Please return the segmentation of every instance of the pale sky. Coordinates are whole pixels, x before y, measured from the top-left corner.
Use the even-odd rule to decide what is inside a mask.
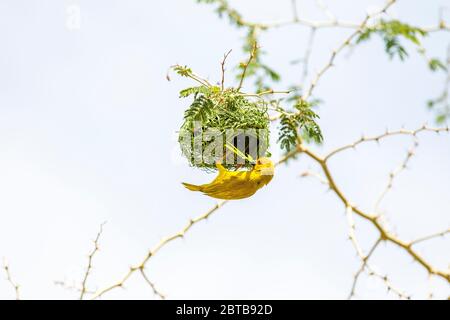
[[[192,218],[202,214],[217,202],[213,199],[186,190],[180,182],[205,183],[214,176],[189,166],[181,159],[176,137],[188,101],[179,99],[178,91],[193,84],[172,74],[170,83],[165,79],[168,67],[176,63],[187,65],[214,82],[219,80],[221,56],[232,48],[227,79],[233,81],[232,66],[245,58],[240,50],[243,33],[216,17],[211,7],[191,0],[151,1],[70,0],[23,1],[0,1],[0,169],[0,258],[6,258],[24,299],[76,299],[78,293],[54,285],[54,280],[80,284],[87,262],[87,257],[100,224],[107,220],[88,287],[99,289],[118,280],[162,238],[180,230]],[[316,180],[299,178],[300,172],[317,167],[303,156],[296,160],[277,168],[273,181],[251,198],[228,203],[208,220],[195,226],[183,240],[177,240],[160,251],[147,266],[148,276],[169,299],[317,299],[345,299],[360,263],[348,238],[348,227],[341,202]],[[421,57],[409,46],[410,56],[404,63],[389,60],[379,38],[338,56],[335,67],[323,76],[314,94],[324,101],[319,110],[325,144],[313,148],[321,153],[368,135],[383,133],[385,129],[418,128],[426,122],[433,124],[434,115],[426,110],[425,101],[442,93],[445,73],[431,73]],[[449,228],[450,135],[424,133],[407,171],[401,173],[381,206],[392,229],[405,241]],[[368,144],[337,156],[330,165],[340,187],[359,206],[370,210],[387,182],[389,172],[400,164],[412,142],[410,138],[392,138],[380,144]],[[414,298],[425,298],[431,289],[437,299],[449,296],[448,284],[428,276],[424,269],[395,247],[386,244],[373,257],[373,265]],[[289,62],[302,56],[308,39],[308,28],[296,26],[268,31],[259,43],[268,53],[263,59],[281,73],[284,80],[279,89],[301,79],[301,66]],[[390,12],[393,16],[422,27],[437,24],[438,10],[446,1],[399,1]],[[230,1],[251,21],[275,21],[291,18],[290,1],[246,1]],[[331,51],[345,39],[352,30],[319,30],[310,60],[312,75],[326,63]],[[325,1],[340,19],[361,22],[367,9],[379,8],[384,1],[341,1]],[[449,268],[450,237],[425,242],[417,249],[438,268]],[[126,285],[126,290],[114,290],[103,298],[156,298],[137,273]],[[363,276],[357,288],[357,298],[393,298],[379,280]],[[431,56],[444,57],[450,33],[433,33],[423,42]],[[357,219],[357,234],[365,250],[377,236],[373,228]],[[301,0],[298,5],[302,18],[327,19],[310,0]],[[1,274],[0,298],[14,298],[14,291]],[[80,12],[79,29],[70,18],[75,10]],[[270,147],[275,160],[281,153],[274,142]],[[276,125],[272,130],[275,143]]]

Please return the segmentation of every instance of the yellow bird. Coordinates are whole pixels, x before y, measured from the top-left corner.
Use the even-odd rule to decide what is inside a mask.
[[[192,191],[200,191],[209,196],[215,198],[228,200],[241,199],[249,197],[256,193],[256,191],[269,183],[273,177],[274,173],[274,164],[269,158],[263,157],[257,160],[252,170],[248,171],[229,171],[220,164],[219,163],[215,164],[219,171],[217,176],[211,183],[200,185],[196,185],[185,183],[182,184],[188,189]]]

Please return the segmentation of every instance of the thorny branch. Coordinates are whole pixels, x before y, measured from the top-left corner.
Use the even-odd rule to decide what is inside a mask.
[[[225,65],[227,58],[228,57],[232,50],[231,49],[225,54],[221,63],[221,88],[222,92],[224,90],[225,78]]]
[[[241,75],[239,84],[237,88],[237,91],[240,91],[241,87],[242,89],[243,84],[246,74],[248,68],[253,59],[255,58],[256,53],[257,49],[258,51],[257,42],[254,42],[252,46],[252,48],[250,52],[249,57],[247,62],[243,63],[243,70]]]
[[[141,274],[145,281],[151,288],[154,294],[155,295],[159,297],[159,298],[163,300],[165,299],[165,295],[160,292],[156,287],[154,283],[151,281],[150,280],[147,276],[144,269],[139,269]]]
[[[330,152],[322,158],[313,153],[308,148],[303,148],[303,151],[319,164],[323,170],[330,188],[340,199],[346,207],[348,211],[352,212],[371,223],[379,232],[379,237],[377,241],[382,241],[389,242],[399,247],[408,253],[412,258],[426,269],[430,275],[436,275],[450,282],[450,273],[446,271],[437,270],[412,248],[415,243],[422,241],[421,239],[409,242],[403,241],[390,232],[380,221],[380,215],[368,213],[351,204],[350,200],[343,194],[336,184],[329,169],[327,161],[333,156],[343,151],[353,148],[362,143],[367,142],[374,141],[378,142],[385,138],[397,135],[410,135],[416,139],[418,133],[426,131],[439,133],[442,132],[449,132],[449,128],[432,128],[424,126],[415,130],[407,130],[403,129],[386,133],[373,137],[368,138],[364,137],[357,141],[348,145],[341,147]],[[354,290],[360,273],[367,267],[370,275],[374,275],[382,278],[389,290],[395,293],[401,298],[410,298],[399,290],[394,288],[386,276],[381,277],[370,268],[367,263],[368,257],[363,255],[361,250],[356,241],[354,234],[350,234],[350,238],[354,244],[357,252],[363,263],[360,269],[355,276],[353,285],[349,297],[354,297]],[[441,235],[445,235],[449,231],[445,231],[422,239],[426,240]],[[408,161],[413,156],[409,153],[404,163]],[[353,224],[349,222],[351,231],[354,227]]]
[[[201,215],[196,218],[190,220],[183,229],[176,233],[163,239],[154,247],[150,250],[144,258],[138,265],[130,267],[129,271],[125,275],[122,279],[111,285],[110,286],[98,291],[92,298],[95,299],[116,288],[122,288],[124,284],[136,271],[140,271],[143,276],[146,274],[144,273],[147,262],[161,249],[171,242],[179,238],[183,238],[188,231],[197,223],[201,221],[205,220],[228,201],[219,202],[209,210],[205,213]],[[160,294],[157,294],[162,298],[164,296]],[[145,276],[144,279],[147,280]]]
[[[353,245],[358,256],[361,261],[361,266],[355,274],[353,280],[350,292],[348,296],[348,300],[352,298],[356,295],[356,289],[357,283],[361,274],[365,271],[367,271],[368,275],[378,278],[383,282],[386,288],[390,291],[394,293],[401,299],[410,299],[410,297],[394,286],[386,275],[382,275],[376,272],[373,268],[369,263],[369,259],[378,247],[382,240],[381,238],[378,238],[369,250],[365,256],[363,251],[356,237],[355,230],[355,224],[353,220],[353,210],[349,207],[346,211],[347,219],[349,227],[349,238]]]
[[[15,292],[15,296],[16,300],[20,300],[20,287],[13,279],[11,275],[10,268],[7,262],[6,263],[6,259],[4,259],[3,264],[3,268],[5,272],[6,276],[6,279],[10,284],[13,288]]]
[[[93,240],[94,247],[88,256],[88,264],[86,268],[86,270],[81,283],[80,295],[79,299],[82,301],[86,293],[88,293],[87,285],[87,281],[89,277],[93,267],[93,259],[95,255],[99,250],[99,240],[102,234],[103,230],[103,226],[104,226],[106,222],[103,222],[100,226],[100,228],[98,232],[94,241]]]
[[[442,237],[450,233],[450,228],[447,229],[443,231],[426,236],[419,238],[413,241],[411,241],[411,245],[414,245],[418,243],[433,239],[438,237]]]
[[[81,293],[81,291],[80,284],[75,282],[76,281],[70,282],[69,282],[65,280],[58,280],[54,281],[54,286],[58,286],[64,289]],[[86,289],[85,293],[88,294],[94,294],[95,292],[96,291]]]
[[[381,242],[386,242],[391,243],[403,250],[415,261],[431,274],[437,276],[450,283],[450,273],[447,271],[439,270],[435,268],[417,252],[412,248],[416,243],[437,236],[437,235],[429,236],[425,239],[407,242],[399,238],[380,222],[378,215],[366,212],[354,205],[338,186],[328,166],[327,161],[334,155],[362,143],[372,141],[378,141],[385,138],[400,134],[415,136],[421,132],[449,132],[449,128],[433,128],[424,126],[415,130],[408,130],[402,129],[397,131],[387,132],[381,135],[370,138],[361,139],[356,142],[332,151],[322,157],[317,154],[302,143],[298,144],[296,149],[293,150],[280,159],[275,165],[277,166],[299,154],[304,154],[317,163],[321,167],[330,188],[341,201],[347,210],[347,214],[355,214],[372,224],[375,229],[379,231],[379,236],[374,246],[370,250],[366,256],[357,243],[356,239],[353,232],[354,226],[352,221],[350,224],[350,237],[355,246],[358,254],[363,262],[352,286],[351,296],[353,296],[359,274],[364,269],[368,269],[369,275],[375,276],[381,279],[389,290],[392,291],[402,298],[408,298],[410,297],[395,288],[387,277],[377,273],[367,264],[370,257]],[[178,232],[161,240],[154,248],[150,250],[140,263],[130,268],[128,272],[117,282],[105,288],[98,291],[93,298],[97,298],[114,289],[123,287],[124,283],[137,271],[143,272],[150,259],[155,256],[157,252],[171,242],[179,238],[183,238],[186,234],[196,224],[208,218],[224,205],[228,201],[220,201],[205,213],[191,220]],[[448,233],[448,230],[437,234],[443,235]]]
[[[333,50],[331,55],[326,65],[319,70],[321,71],[318,72],[303,96],[303,100],[307,100],[311,95],[318,82],[323,75],[328,69],[332,67],[335,59],[337,55],[353,41],[353,39],[357,37],[363,30],[367,25],[370,20],[375,17],[386,12],[390,6],[394,4],[396,0],[389,0],[386,4],[381,10],[376,12],[372,14],[367,14],[365,18],[359,25],[357,29],[349,36],[345,39],[343,43]]]
[[[388,0],[380,10],[366,15],[363,21],[359,23],[342,21],[338,19],[327,7],[322,0],[316,0],[316,4],[322,11],[327,16],[328,20],[322,21],[316,21],[300,18],[298,13],[297,0],[291,0],[292,18],[285,21],[266,23],[252,22],[247,20],[236,10],[229,5],[227,0],[207,1],[210,3],[218,3],[220,15],[226,14],[233,23],[240,27],[245,27],[252,31],[263,30],[287,26],[298,25],[309,27],[311,31],[303,60],[303,71],[302,75],[301,88],[304,89],[304,82],[308,73],[308,62],[317,28],[318,29],[325,28],[347,28],[355,30],[340,45],[333,50],[329,59],[325,65],[318,71],[306,90],[304,90],[301,99],[306,101],[312,94],[322,76],[333,66],[336,58],[346,47],[351,47],[355,39],[367,28],[370,28],[375,24],[371,21],[376,17],[386,13],[387,11],[397,0]],[[440,31],[450,31],[450,27],[444,20],[441,8],[437,25],[419,28],[424,32],[428,33]],[[440,103],[446,96],[438,98],[435,102]],[[281,113],[276,116],[272,117],[272,120],[280,119]],[[241,88],[245,73],[245,70],[239,86]],[[447,111],[446,115],[450,114],[448,106],[444,108]]]
[[[414,142],[412,147],[408,150],[407,154],[401,164],[393,171],[389,174],[388,182],[385,188],[377,200],[375,204],[374,209],[375,212],[379,212],[380,206],[381,203],[390,190],[392,189],[394,180],[402,171],[406,169],[408,164],[413,156],[414,156],[416,148],[418,147],[418,140],[416,136],[414,136]]]
[[[298,13],[296,0],[292,0],[292,18],[286,20],[271,22],[255,22],[247,20],[233,8],[229,6],[226,0],[220,0],[216,1],[221,5],[223,12],[230,17],[234,23],[240,26],[244,26],[250,28],[257,28],[261,30],[266,30],[272,28],[289,27],[287,26],[297,25],[319,29],[334,28],[355,29],[359,29],[360,25],[359,23],[337,19],[328,9],[326,14],[329,18],[326,20],[313,20],[305,18],[301,18]],[[440,15],[438,24],[420,28],[428,32],[445,31],[450,31],[450,27],[443,19],[442,15]],[[320,0],[318,2],[319,8],[322,4],[324,10],[326,8]]]

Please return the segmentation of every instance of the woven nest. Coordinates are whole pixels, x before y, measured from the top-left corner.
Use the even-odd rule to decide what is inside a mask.
[[[251,159],[266,156],[269,143],[269,119],[266,105],[263,101],[259,102],[251,101],[241,94],[233,91],[197,93],[192,104],[185,112],[184,122],[179,130],[179,141],[182,153],[193,167],[209,170],[216,170],[215,162],[220,162],[229,170],[252,167]],[[247,157],[241,155],[251,155]]]

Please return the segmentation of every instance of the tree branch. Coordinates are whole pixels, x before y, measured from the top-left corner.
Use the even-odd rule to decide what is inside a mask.
[[[11,275],[10,268],[7,262],[6,263],[6,259],[4,259],[3,264],[3,268],[6,274],[6,279],[10,284],[13,288],[15,292],[15,296],[16,300],[20,300],[20,287],[13,279]]]
[[[83,277],[81,284],[80,295],[79,299],[82,301],[86,293],[88,293],[87,285],[87,281],[93,267],[93,259],[95,255],[99,250],[99,240],[102,234],[103,230],[103,226],[104,226],[106,222],[103,222],[100,226],[100,228],[94,241],[94,247],[91,252],[88,256],[88,264],[86,268],[86,271]]]

